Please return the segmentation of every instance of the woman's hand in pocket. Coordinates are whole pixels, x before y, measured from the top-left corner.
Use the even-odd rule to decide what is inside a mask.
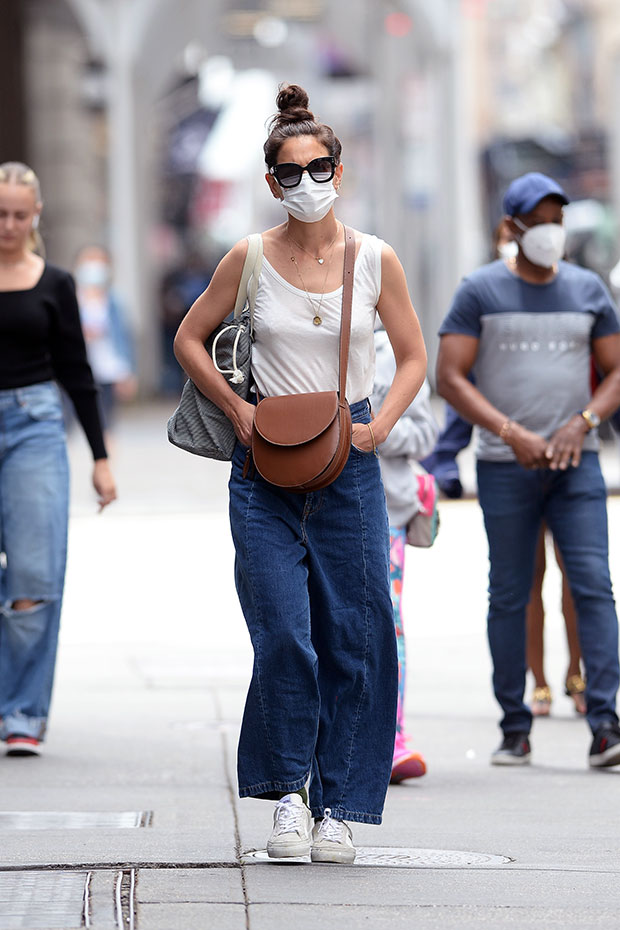
[[[256,408],[254,404],[250,403],[238,398],[234,409],[229,415],[236,435],[241,444],[245,447],[251,446],[252,427]]]
[[[373,452],[375,449],[369,424],[359,423],[354,423],[352,427],[352,445],[360,451],[367,453]]]

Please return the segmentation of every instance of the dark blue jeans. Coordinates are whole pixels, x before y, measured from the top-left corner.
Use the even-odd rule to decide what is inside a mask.
[[[389,582],[389,530],[378,458],[352,448],[345,468],[335,482],[323,490],[305,494],[290,493],[263,480],[257,473],[242,478],[246,450],[238,444],[233,458],[230,482],[230,520],[236,552],[235,582],[254,648],[254,667],[245,708],[238,752],[239,796],[273,798],[303,787],[311,771],[310,806],[316,818],[329,806],[335,818],[379,824],[391,771],[397,703],[398,669]],[[369,403],[364,401],[352,406],[353,421],[369,422]]]
[[[542,519],[546,521],[561,552],[577,612],[580,643],[587,677],[587,720],[593,732],[603,723],[617,720],[615,705],[620,675],[618,657],[618,625],[609,572],[606,491],[596,452],[584,452],[579,467],[564,471],[526,470],[516,463],[478,462],[478,490],[488,538],[490,560],[488,634],[493,663],[493,682],[495,695],[504,713],[501,726],[505,733],[530,730],[533,715],[523,701],[526,669],[525,613],[532,583],[536,544]]]

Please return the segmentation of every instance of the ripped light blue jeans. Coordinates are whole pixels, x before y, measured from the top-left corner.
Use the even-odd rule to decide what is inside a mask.
[[[0,551],[3,555],[0,565],[0,740],[16,733],[42,739],[45,732],[53,684],[66,560],[68,514],[69,472],[60,393],[55,383],[50,381],[13,390],[0,390]],[[22,598],[37,602],[31,609],[15,610],[13,604]]]

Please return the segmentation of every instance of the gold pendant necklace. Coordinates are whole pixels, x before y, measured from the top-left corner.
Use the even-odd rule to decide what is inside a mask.
[[[329,258],[318,305],[316,306],[307,289],[297,261],[291,247],[291,260],[294,264],[301,283],[310,304],[314,311],[313,324],[319,327],[323,321],[320,313],[325,293],[325,288],[330,268],[333,253],[331,249],[339,232],[337,232],[330,245]],[[294,242],[287,233],[290,243]],[[316,259],[320,264],[323,260]]]
[[[287,227],[287,236],[290,242],[296,245],[300,250],[305,252],[316,260],[318,264],[323,265],[325,261],[325,257],[320,257],[315,255],[301,245],[294,239],[290,235]],[[335,242],[339,232],[338,223],[335,235],[325,250],[325,255],[328,255]]]

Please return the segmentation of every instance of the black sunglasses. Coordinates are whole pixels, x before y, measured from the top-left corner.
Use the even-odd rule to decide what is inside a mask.
[[[303,172],[306,171],[315,182],[322,183],[329,182],[335,176],[336,160],[334,156],[323,156],[311,160],[307,165],[303,167],[295,163],[284,163],[273,166],[268,171],[274,176],[281,187],[286,188],[293,188],[301,182]]]

